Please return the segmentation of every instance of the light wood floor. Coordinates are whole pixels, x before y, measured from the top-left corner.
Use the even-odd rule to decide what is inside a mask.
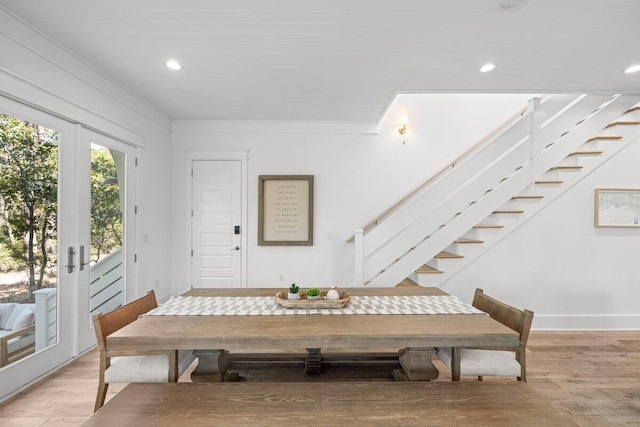
[[[640,331],[620,332],[533,332],[529,340],[528,353],[528,385],[547,399],[580,426],[601,426],[640,425]],[[98,356],[94,350],[32,386],[18,395],[0,405],[0,426],[79,426],[91,415],[97,388]],[[232,367],[239,371],[243,380],[254,381],[279,379],[288,381],[361,380],[392,381],[391,371],[396,365],[380,363],[375,369],[328,365],[320,376],[305,376],[300,366],[277,364],[267,370],[263,366],[245,363]],[[435,361],[442,374],[437,381],[450,381],[450,374],[440,362]],[[107,400],[122,389],[124,385],[111,385]],[[488,382],[512,382],[516,379],[498,378],[484,378]],[[463,377],[462,381],[478,381],[470,377]]]

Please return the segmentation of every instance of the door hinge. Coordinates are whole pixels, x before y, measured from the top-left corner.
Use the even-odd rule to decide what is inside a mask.
[[[193,179],[194,175],[194,171],[195,170],[191,169],[191,176]]]
[[[134,254],[134,262],[137,262],[137,254]]]
[[[136,156],[134,164],[137,168],[138,164],[138,159]]]
[[[134,214],[137,215],[138,213],[138,206],[134,206]]]
[[[191,212],[191,216],[193,219],[194,215],[194,211],[192,208]]]
[[[192,258],[194,254],[194,250],[192,248],[191,252],[191,256]]]

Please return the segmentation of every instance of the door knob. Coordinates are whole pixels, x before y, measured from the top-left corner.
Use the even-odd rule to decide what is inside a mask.
[[[90,265],[90,261],[86,262],[84,262],[84,257],[85,259],[84,252],[85,254],[85,249],[84,245],[81,245],[80,247],[79,262],[79,269],[82,271],[86,265]]]
[[[238,246],[235,247],[230,250],[232,251],[236,251],[240,250],[240,247]]]
[[[73,247],[69,247],[67,255],[68,255],[68,262],[66,266],[68,273],[73,273],[73,272],[75,268],[74,259],[75,251]]]

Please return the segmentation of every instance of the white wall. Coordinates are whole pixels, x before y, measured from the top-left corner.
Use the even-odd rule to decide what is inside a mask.
[[[476,287],[483,288],[486,293],[517,307],[527,307],[535,312],[533,329],[640,329],[640,268],[637,260],[640,249],[640,228],[594,228],[594,189],[599,188],[640,188],[640,140],[636,140],[598,169],[556,200],[534,217],[483,254],[472,264],[445,283],[442,288],[470,302]]]
[[[151,107],[112,82],[99,72],[83,63],[0,8],[0,94],[15,99],[87,127],[92,128],[138,147],[141,160],[138,170],[138,236],[148,235],[148,243],[139,238],[137,247],[139,284],[138,295],[157,285],[156,291],[160,298],[168,295],[171,289],[169,251],[171,245],[169,229],[171,225],[168,198],[171,181],[170,154],[171,132],[170,118]]]
[[[526,105],[529,95],[399,95],[391,105],[379,125],[263,123],[175,122],[173,141],[173,249],[172,256],[174,293],[179,294],[188,288],[187,277],[189,242],[187,234],[185,153],[190,150],[211,151],[213,159],[215,150],[249,149],[248,174],[249,192],[248,197],[249,239],[248,256],[248,287],[283,286],[295,282],[303,286],[335,283],[343,286],[353,280],[353,245],[344,242],[356,229],[363,226]],[[314,245],[310,247],[266,247],[257,245],[258,175],[313,174],[315,178]],[[403,137],[396,132],[403,112],[409,116],[408,132]]]

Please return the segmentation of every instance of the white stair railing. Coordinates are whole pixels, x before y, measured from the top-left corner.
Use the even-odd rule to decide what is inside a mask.
[[[450,170],[432,182],[389,215],[369,232],[355,234],[356,285],[392,286],[401,281],[421,265],[485,218],[497,207],[525,188],[551,166],[560,162],[563,158],[622,114],[637,101],[637,97],[588,95],[561,95],[533,101],[519,120],[510,124],[459,162]]]
[[[123,305],[124,297],[123,293],[124,281],[123,248],[119,248],[97,263],[91,266],[90,275],[90,309],[91,315],[98,313],[98,312],[107,313]]]
[[[36,326],[35,331],[35,351],[37,352],[57,342],[57,288],[42,288],[33,292],[35,296],[35,322]]]

